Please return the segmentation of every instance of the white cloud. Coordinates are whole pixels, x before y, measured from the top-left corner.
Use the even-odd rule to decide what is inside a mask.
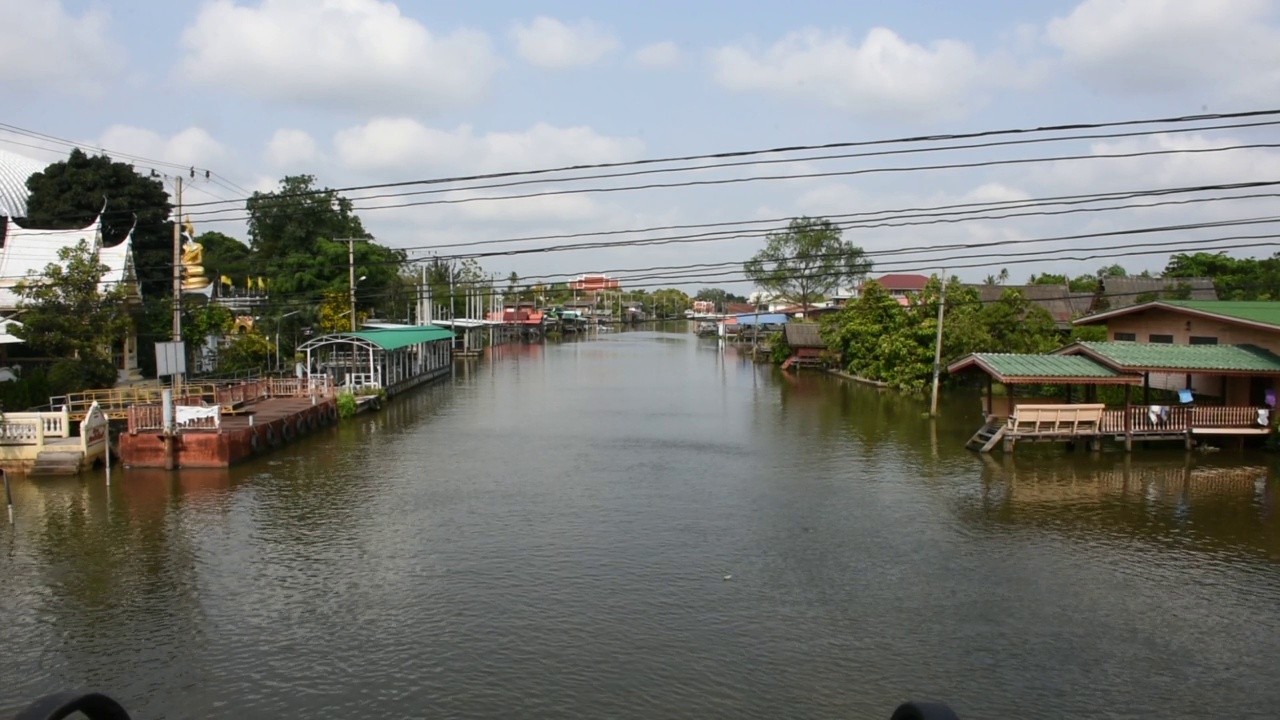
[[[318,150],[316,142],[312,136],[304,130],[296,129],[278,129],[268,142],[265,152],[265,160],[273,167],[286,167],[310,163],[318,159]]]
[[[182,80],[220,86],[265,100],[324,105],[408,109],[432,111],[466,105],[482,97],[501,64],[486,34],[464,28],[439,36],[415,20],[401,15],[395,3],[378,0],[264,0],[256,7],[243,6],[232,0],[216,0],[204,5],[194,23],[183,32],[182,43],[187,52],[179,68]]]
[[[50,86],[69,92],[96,95],[104,91],[104,84],[124,68],[124,55],[121,49],[108,38],[109,15],[100,8],[92,8],[77,16],[67,13],[60,0],[0,0],[0,57],[0,84],[26,89],[39,89]]]
[[[511,29],[511,35],[516,44],[517,53],[529,63],[548,69],[560,69],[594,64],[619,48],[620,44],[616,37],[606,29],[587,20],[582,20],[571,26],[553,18],[540,15],[528,24],[518,23]]]
[[[681,59],[681,52],[678,46],[672,41],[662,41],[642,47],[635,53],[634,58],[640,65],[653,68],[666,68],[673,67],[679,64]]]
[[[90,145],[121,153],[179,164],[206,168],[223,163],[228,159],[228,150],[205,130],[198,127],[190,127],[170,136],[164,136],[152,130],[126,125],[113,125],[108,128]],[[134,162],[127,157],[114,158],[126,162]],[[145,161],[135,161],[138,167],[146,166]],[[164,168],[157,168],[162,171],[173,172]]]
[[[601,135],[589,127],[556,127],[541,122],[522,132],[492,132],[479,135],[467,124],[451,131],[431,128],[409,118],[378,118],[362,125],[342,130],[335,135],[334,145],[339,161],[349,168],[368,173],[424,173],[424,168],[430,168],[430,175],[461,171],[480,173],[535,169],[568,165],[629,160],[640,156],[645,146],[639,139]]]
[[[1095,88],[1117,92],[1170,92],[1193,90],[1205,93],[1197,102],[1225,96],[1246,98],[1280,89],[1280,29],[1272,18],[1275,3],[1260,0],[1084,0],[1067,15],[1049,21],[1045,34],[1048,43],[1060,50],[1067,66]]]
[[[967,44],[953,40],[941,40],[926,46],[909,42],[887,28],[873,28],[859,44],[840,34],[810,29],[792,33],[765,50],[738,45],[720,48],[711,55],[715,78],[723,87],[738,92],[755,91],[812,99],[855,115],[932,120],[957,118],[985,104],[990,90],[1022,81],[1012,65],[991,57],[982,57]]]

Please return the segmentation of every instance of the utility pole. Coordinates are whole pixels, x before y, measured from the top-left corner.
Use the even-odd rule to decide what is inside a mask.
[[[176,213],[174,217],[173,238],[173,291],[172,304],[173,308],[172,331],[172,340],[176,343],[181,341],[182,255],[181,245],[182,223],[182,207],[183,177],[179,174],[176,179]],[[172,378],[172,382],[175,389],[181,384],[181,374],[175,374]]]
[[[356,312],[356,289],[354,259],[354,248],[355,238],[348,238],[349,252],[349,295],[351,319],[351,331],[354,332],[358,331],[358,324]]]
[[[930,416],[937,417],[941,354],[943,337],[943,326],[947,285],[945,269],[941,275],[941,290],[938,309],[937,322],[937,330],[932,380],[932,390]]]

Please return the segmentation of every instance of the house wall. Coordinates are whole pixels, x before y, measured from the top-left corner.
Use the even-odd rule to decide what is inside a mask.
[[[1192,337],[1215,337],[1220,345],[1253,344],[1280,355],[1280,328],[1270,331],[1190,316],[1159,309],[1149,311],[1113,318],[1107,322],[1109,340],[1115,340],[1118,333],[1133,333],[1139,343],[1149,342],[1152,334],[1172,335],[1174,344],[1190,344]]]
[[[1193,337],[1215,338],[1220,345],[1252,344],[1280,355],[1280,329],[1266,330],[1187,315],[1162,309],[1153,309],[1148,311],[1113,318],[1107,322],[1107,339],[1114,341],[1125,333],[1132,333],[1137,343],[1149,343],[1151,335],[1171,335],[1174,344],[1189,345]],[[1250,405],[1251,377],[1227,377],[1208,375],[1192,375],[1192,390],[1198,394],[1222,398],[1226,405]],[[1154,374],[1150,375],[1152,387],[1178,391],[1186,386],[1186,376],[1182,374]],[[1280,380],[1268,380],[1270,388],[1280,390]]]

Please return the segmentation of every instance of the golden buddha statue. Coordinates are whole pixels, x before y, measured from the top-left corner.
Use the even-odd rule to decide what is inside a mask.
[[[182,291],[187,292],[203,292],[210,286],[211,282],[205,275],[203,265],[203,248],[201,244],[189,238],[183,245],[181,258],[183,269]]]

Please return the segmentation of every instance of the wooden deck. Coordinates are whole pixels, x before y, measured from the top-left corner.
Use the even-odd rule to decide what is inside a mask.
[[[1248,438],[1270,435],[1274,421],[1274,410],[1245,406],[1147,406],[1110,409],[1100,404],[1028,404],[1010,401],[1007,406],[1008,417],[992,412],[984,424],[967,443],[968,448],[981,452],[990,452],[999,443],[1005,452],[1012,452],[1018,442],[1047,442],[1084,443],[1097,450],[1105,437],[1124,443],[1127,450],[1131,450],[1133,441],[1175,441],[1184,443],[1189,450],[1199,438],[1218,437]]]

